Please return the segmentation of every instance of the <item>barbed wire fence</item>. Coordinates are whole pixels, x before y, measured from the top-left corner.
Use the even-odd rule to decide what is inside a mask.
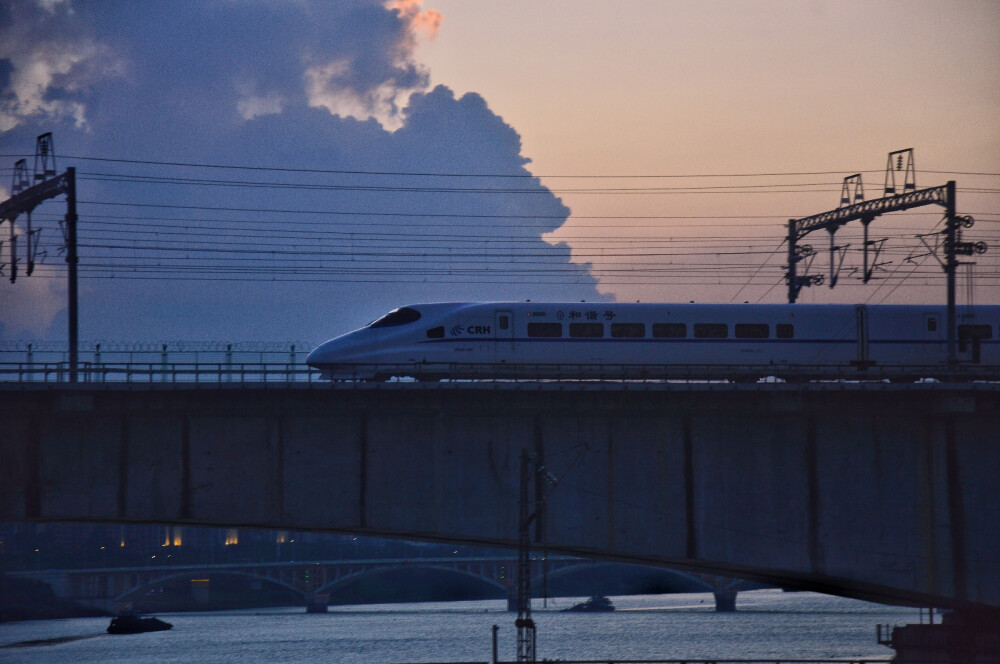
[[[79,343],[79,356],[85,382],[125,381],[158,382],[196,382],[210,380],[225,382],[266,381],[307,381],[315,378],[314,372],[305,364],[306,355],[316,346],[313,342],[293,341],[141,341],[96,340]],[[61,375],[68,370],[69,348],[65,342],[54,341],[0,340],[0,365],[4,370],[0,380],[53,382],[62,380]]]

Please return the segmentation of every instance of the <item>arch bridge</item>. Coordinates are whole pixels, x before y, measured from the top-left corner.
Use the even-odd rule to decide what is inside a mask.
[[[188,580],[195,601],[208,602],[210,578],[217,575],[237,576],[276,584],[295,593],[310,612],[325,611],[330,599],[338,590],[358,580],[396,571],[433,569],[451,572],[483,582],[497,589],[507,598],[509,610],[516,610],[516,555],[505,557],[453,557],[306,561],[154,566],[118,568],[92,568],[12,572],[11,575],[45,582],[62,598],[113,612],[121,612],[127,606],[142,602],[143,592],[171,582]],[[555,578],[565,574],[590,571],[608,563],[566,556],[549,556],[545,560],[535,555],[531,565],[533,587],[540,588],[545,574]],[[670,572],[724,600],[735,596],[741,581],[672,570]]]

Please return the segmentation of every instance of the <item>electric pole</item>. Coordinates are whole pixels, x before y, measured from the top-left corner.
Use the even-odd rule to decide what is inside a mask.
[[[518,614],[515,624],[517,631],[517,662],[536,662],[536,627],[531,615],[530,542],[529,533],[530,523],[537,515],[537,511],[529,514],[528,497],[528,489],[531,473],[529,452],[522,449],[520,464],[519,524],[518,573],[518,591],[517,596]]]

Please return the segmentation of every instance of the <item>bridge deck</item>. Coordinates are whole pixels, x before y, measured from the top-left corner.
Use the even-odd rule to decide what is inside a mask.
[[[1000,475],[1000,392],[994,384],[771,383],[491,382],[485,383],[183,384],[1,384],[0,415],[10,425],[0,440],[0,520],[57,520],[200,524],[346,532],[506,546],[517,545],[518,457],[528,448],[559,481],[548,497],[547,537],[550,552],[675,567],[873,599],[941,606],[1000,605],[1000,491],[995,478]]]

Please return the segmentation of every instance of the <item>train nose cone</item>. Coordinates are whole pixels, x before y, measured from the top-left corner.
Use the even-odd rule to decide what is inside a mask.
[[[306,360],[306,364],[310,366],[316,367],[329,362],[328,342],[319,345],[308,354]]]
[[[307,365],[320,368],[349,364],[366,361],[370,361],[371,343],[367,338],[367,332],[362,330],[349,333],[329,340],[320,344],[307,355],[306,361]]]

